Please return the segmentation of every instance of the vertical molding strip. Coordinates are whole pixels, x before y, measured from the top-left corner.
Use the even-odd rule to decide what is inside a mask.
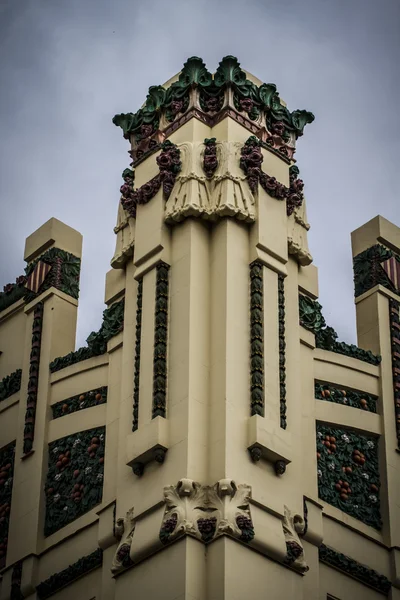
[[[155,310],[155,329],[154,346],[153,397],[152,418],[159,416],[166,418],[167,367],[168,316],[169,284],[168,278],[169,276],[169,265],[161,261],[156,268]]]
[[[142,306],[143,284],[143,279],[141,278],[138,283],[137,292],[136,322],[135,345],[134,379],[133,404],[133,414],[132,431],[136,431],[138,428],[139,402],[140,365],[141,341],[142,317]]]
[[[43,316],[44,304],[41,302],[34,308],[32,332],[32,342],[30,358],[29,378],[27,396],[27,405],[25,417],[23,448],[23,454],[26,455],[32,451],[34,438],[35,428],[36,409],[37,401],[41,344],[43,321]]]
[[[279,330],[279,367],[280,411],[280,427],[286,429],[287,425],[286,410],[287,410],[286,401],[286,361],[285,350],[286,346],[285,337],[285,302],[284,281],[285,279],[283,275],[278,274],[278,308]]]
[[[389,317],[390,323],[391,343],[392,363],[393,385],[395,408],[395,422],[398,448],[400,449],[400,302],[390,297],[389,302]]]
[[[250,264],[250,375],[251,379],[250,388],[250,404],[251,416],[258,414],[264,417],[264,318],[263,313],[264,309],[263,300],[263,264],[257,260]]]

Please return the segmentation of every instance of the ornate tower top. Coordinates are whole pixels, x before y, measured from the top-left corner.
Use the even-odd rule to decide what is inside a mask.
[[[137,112],[116,115],[113,120],[114,124],[121,127],[124,135],[132,144],[132,156],[134,167],[149,151],[155,151],[161,139],[165,139],[174,131],[193,117],[212,127],[228,115],[244,126],[285,160],[290,162],[293,157],[297,138],[302,135],[305,125],[314,121],[314,114],[305,110],[296,110],[291,113],[279,96],[276,85],[271,83],[261,83],[258,79],[244,71],[235,57],[227,56],[222,59],[214,75],[208,71],[202,59],[195,57],[188,58],[180,73],[172,78],[163,86],[151,86],[144,104]]]
[[[130,141],[131,168],[124,170],[122,174],[124,181],[117,225],[117,248],[111,263],[114,268],[122,268],[133,251],[138,204],[147,204],[161,189],[165,202],[163,219],[168,225],[195,216],[212,221],[228,216],[263,227],[263,217],[257,207],[259,185],[274,200],[286,202],[287,220],[282,217],[280,232],[281,240],[288,239],[289,253],[296,255],[300,264],[305,265],[312,261],[307,244],[307,224],[303,193],[303,182],[298,178],[299,170],[294,164],[296,141],[303,133],[305,125],[314,121],[314,114],[304,110],[290,111],[279,96],[275,84],[265,84],[243,70],[235,56],[225,56],[214,74],[208,71],[202,59],[194,57],[188,59],[181,72],[172,78],[163,86],[151,86],[145,102],[137,112],[115,115],[113,123],[122,128],[124,137]],[[271,256],[281,256],[281,250],[268,248]],[[276,223],[272,238],[277,238]],[[281,260],[286,261],[287,248]],[[283,205],[278,212],[285,212]]]

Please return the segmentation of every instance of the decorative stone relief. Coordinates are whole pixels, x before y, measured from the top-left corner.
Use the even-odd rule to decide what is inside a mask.
[[[319,497],[323,500],[370,526],[381,530],[380,500],[379,496],[380,482],[378,455],[378,438],[357,433],[348,429],[334,428],[317,424],[317,449],[318,481]]]
[[[357,408],[374,413],[377,413],[377,397],[367,393],[349,389],[340,389],[336,386],[328,383],[315,382],[315,398],[348,406]]]
[[[180,151],[177,146],[168,140],[161,144],[161,154],[155,159],[159,168],[159,174],[136,190],[132,190],[131,183],[133,186],[133,176],[131,175],[127,178],[129,182],[126,186],[122,186],[123,194],[121,197],[121,204],[123,208],[132,218],[136,218],[136,210],[138,204],[145,204],[153,198],[162,186],[165,199],[168,199],[174,186],[176,177],[181,169]]]
[[[228,534],[242,541],[247,543],[251,542],[254,537],[254,529],[251,517],[249,501],[251,494],[251,487],[244,484],[236,484],[233,480],[227,479],[221,479],[214,487],[215,490],[221,502],[222,506],[220,510],[222,517],[218,525],[217,534]]]
[[[400,319],[399,315],[400,311],[400,302],[391,298],[389,301],[389,312],[391,339],[392,365],[393,385],[395,408],[395,421],[398,447],[400,450]]]
[[[81,558],[76,562],[59,572],[54,574],[44,581],[39,584],[36,589],[39,600],[44,600],[48,598],[77,579],[97,568],[102,566],[103,562],[103,551],[99,548],[90,554]]]
[[[135,239],[135,219],[130,216],[123,206],[123,204],[132,200],[134,180],[134,171],[128,168],[123,171],[122,176],[124,183],[120,189],[121,197],[118,208],[117,224],[114,230],[116,236],[116,243],[115,252],[111,262],[112,268],[123,268],[127,261],[133,254]]]
[[[234,217],[242,221],[255,222],[255,203],[253,195],[246,182],[246,177],[239,165],[241,144],[236,142],[219,142],[211,143],[205,145],[197,142],[180,144],[182,160],[182,171],[177,175],[175,187],[165,207],[165,220],[170,223],[182,221],[186,217],[198,216],[210,220],[228,216]]]
[[[209,506],[208,493],[210,488],[190,479],[181,479],[178,484],[164,487],[164,491],[165,511],[160,531],[160,541],[165,544],[173,540],[182,535],[189,534],[200,539],[202,538],[201,534],[197,526],[197,520],[206,512],[215,512],[217,508]],[[208,507],[210,510],[206,511],[204,507]]]
[[[355,289],[355,297],[357,297],[375,286],[379,284],[396,293],[400,288],[400,256],[396,254],[391,250],[380,244],[375,245],[362,252],[353,258],[354,281]]]
[[[189,479],[181,479],[176,486],[168,486],[164,488],[165,511],[160,531],[160,541],[165,544],[185,534],[191,535],[207,543],[222,535],[230,535],[248,544],[254,537],[254,530],[250,514],[249,499],[252,489],[246,485],[237,485],[234,481],[227,479],[221,480],[213,486],[204,486]]]
[[[50,535],[90,510],[101,502],[103,490],[104,460],[105,444],[105,427],[100,427],[64,437],[49,444],[49,459],[45,490],[46,496],[46,507],[44,532],[46,537]]]
[[[259,261],[254,261],[250,266],[250,380],[250,410],[251,416],[257,414],[264,416],[264,332],[263,279],[263,264]]]
[[[203,157],[203,168],[208,178],[211,178],[218,166],[218,161],[216,147],[216,138],[205,138],[204,143],[205,147]]]
[[[306,204],[304,198],[302,200],[299,206],[290,207],[289,198],[291,193],[289,189],[288,203],[287,208],[289,214],[288,219],[288,251],[290,255],[294,256],[301,266],[306,266],[312,263],[313,259],[310,253],[308,243],[308,233],[310,226],[307,219],[306,210]]]
[[[88,408],[102,404],[107,402],[107,395],[108,387],[102,387],[82,393],[61,401],[51,406],[53,419],[56,419],[75,412]]]
[[[346,575],[353,578],[383,594],[388,596],[391,588],[391,582],[384,576],[351,558],[323,544],[319,548],[319,561],[325,564],[341,571]]]
[[[143,279],[138,280],[137,294],[136,317],[135,344],[134,380],[133,399],[133,414],[132,431],[136,431],[138,427],[139,409],[139,395],[140,373],[141,336],[142,318],[142,307],[143,285]]]
[[[39,257],[31,262],[25,269],[27,281],[33,273],[39,262],[46,266],[50,267],[46,276],[40,280],[36,293],[34,291],[26,289],[24,297],[26,302],[32,301],[35,297],[51,287],[55,287],[64,293],[76,299],[79,297],[79,280],[80,276],[81,260],[72,254],[58,248],[52,247],[45,252]]]
[[[23,562],[19,561],[13,566],[11,583],[10,600],[23,600],[24,596],[22,594],[21,590],[22,574]]]
[[[188,217],[195,216],[200,216],[206,218],[211,214],[211,209],[209,193],[209,189],[206,184],[207,176],[203,168],[203,160],[204,144],[187,142],[178,145],[182,162],[182,166],[181,170],[176,177],[176,184],[166,203],[165,210],[165,220],[170,223],[175,222],[179,222]]]
[[[117,520],[115,531],[115,535],[121,540],[118,546],[112,562],[111,572],[115,574],[132,565],[133,563],[130,557],[130,553],[132,541],[135,529],[134,510],[132,507],[126,514],[126,516]]]
[[[124,137],[131,140],[133,160],[139,159],[143,152],[147,154],[159,143],[160,134],[168,135],[194,116],[211,127],[228,115],[251,131],[262,136],[265,146],[289,163],[295,151],[295,140],[303,134],[304,126],[314,120],[312,113],[303,110],[289,111],[281,101],[275,85],[270,83],[258,86],[246,78],[246,74],[240,67],[238,60],[232,56],[226,56],[221,61],[214,75],[209,72],[201,58],[192,57],[187,60],[177,80],[166,89],[161,86],[151,86],[145,102],[141,109],[135,113],[119,114],[114,117],[113,123],[122,128]]]
[[[287,426],[286,408],[286,352],[285,329],[285,299],[284,284],[285,278],[279,274],[278,277],[278,308],[279,330],[279,372],[280,394],[280,426],[285,430]]]
[[[379,365],[382,357],[374,355],[371,351],[367,351],[352,344],[337,341],[338,333],[331,327],[326,325],[325,319],[322,314],[322,307],[317,301],[301,294],[299,296],[299,324],[315,334],[316,347],[355,358],[374,365]]]
[[[14,284],[9,283],[5,285],[2,292],[0,292],[0,312],[4,310],[16,302],[20,299],[23,298],[26,292],[25,285],[27,277],[23,276],[19,276]]]
[[[21,386],[21,382],[22,370],[18,369],[4,378],[0,382],[0,402],[6,399],[19,391]]]
[[[88,345],[66,355],[55,359],[50,364],[50,371],[54,372],[81,361],[96,356],[104,354],[107,350],[107,344],[109,340],[123,330],[124,318],[124,298],[117,302],[113,303],[110,307],[103,311],[103,321],[99,331],[91,333],[86,340]]]
[[[255,136],[250,136],[241,149],[240,166],[246,174],[249,186],[253,194],[257,191],[258,183],[270,196],[282,201],[287,198],[289,190],[284,185],[277,181],[275,177],[270,176],[262,171],[261,165],[264,158],[261,151],[261,144],[260,139]]]
[[[29,377],[27,395],[27,402],[25,418],[23,445],[23,452],[25,455],[32,451],[33,445],[35,428],[36,412],[39,378],[39,371],[41,347],[41,341],[43,322],[43,316],[44,306],[42,302],[39,302],[34,309],[32,331],[32,341],[30,357]]]
[[[287,552],[286,563],[296,569],[303,573],[307,572],[309,569],[305,560],[304,550],[298,534],[303,535],[305,531],[305,522],[302,516],[299,514],[291,512],[285,505],[284,510],[284,517],[282,525],[286,544]]]
[[[166,417],[167,374],[167,358],[168,324],[169,282],[169,265],[161,261],[156,268],[155,312],[154,354],[153,367],[153,397],[152,418],[159,416]]]
[[[5,567],[8,541],[8,532],[12,497],[13,485],[13,480],[15,457],[15,442],[14,442],[0,449],[0,569]]]

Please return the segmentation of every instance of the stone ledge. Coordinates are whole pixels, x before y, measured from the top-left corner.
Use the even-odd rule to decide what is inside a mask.
[[[143,473],[145,465],[154,460],[160,463],[164,462],[165,454],[169,448],[168,423],[165,418],[158,416],[145,425],[140,426],[138,430],[129,434],[127,438],[126,451],[126,464],[131,467],[134,473],[139,476]]]
[[[365,411],[360,409],[322,400],[315,399],[316,419],[317,421],[329,424],[343,426],[363,432],[367,432],[376,435],[382,435],[383,431],[382,419],[380,415]]]
[[[107,353],[92,357],[68,366],[55,372],[50,374],[50,383],[51,385],[73,376],[86,371],[93,369],[99,368],[105,365],[108,365],[109,359],[108,354]]]
[[[32,301],[25,306],[24,311],[27,315],[28,314],[33,311],[38,303],[46,301],[49,298],[54,295],[67,302],[71,304],[75,307],[78,307],[78,300],[54,287],[51,287],[45,291],[32,300]]]
[[[286,465],[293,461],[293,453],[291,445],[291,434],[287,431],[272,423],[263,417],[258,415],[254,415],[248,419],[248,448],[253,460],[256,462],[262,458],[275,464],[277,474],[282,474],[286,469]]]

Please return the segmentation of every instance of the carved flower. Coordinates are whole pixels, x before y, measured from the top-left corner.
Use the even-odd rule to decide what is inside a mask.
[[[368,473],[362,472],[361,474],[364,479],[369,480],[369,476]]]
[[[84,401],[80,403],[79,406],[81,409],[85,407],[85,402]]]
[[[322,472],[319,468],[317,472],[318,478],[322,478]]]
[[[104,439],[104,434],[101,434],[99,437],[100,441],[103,441]]]
[[[368,448],[373,449],[375,446],[374,442],[373,442],[369,440],[368,442],[367,440],[367,444]]]
[[[75,447],[80,444],[81,444],[81,440],[78,438],[74,441],[73,446],[74,447]]]
[[[54,453],[52,454],[57,454],[59,452],[59,448],[57,447],[55,447],[52,452]]]
[[[279,136],[281,136],[284,134],[285,130],[285,126],[283,122],[281,121],[277,121],[279,122],[274,123],[271,128],[272,132]]]
[[[87,474],[91,472],[92,470],[92,468],[90,467],[86,467],[84,472],[86,473],[84,474]]]
[[[291,186],[291,188],[295,191],[293,192],[299,193],[303,191],[304,186],[304,182],[300,179],[296,179],[292,181]]]
[[[252,100],[248,98],[246,99],[240,99],[239,103],[242,110],[249,112],[253,109],[254,104]]]
[[[58,481],[61,479],[62,475],[62,473],[57,473],[55,476],[55,480]]]
[[[167,169],[171,167],[173,163],[172,162],[172,158],[170,153],[168,152],[162,152],[156,159],[156,161],[159,167],[163,169]]]
[[[153,133],[153,126],[150,124],[143,124],[141,127],[140,132],[142,137],[147,137]]]
[[[328,468],[331,470],[335,470],[335,464],[333,462],[329,462],[331,463],[328,463]]]
[[[97,480],[102,481],[103,479],[103,474],[99,473],[97,475]]]
[[[319,438],[322,438],[323,436],[322,432],[318,431],[317,435],[318,435]]]
[[[378,500],[376,496],[371,494],[370,496],[369,494],[369,500],[374,503],[376,503]]]
[[[345,443],[349,443],[350,441],[349,437],[345,434],[344,433],[341,437],[342,439]]]
[[[218,165],[218,161],[216,156],[214,155],[205,155],[204,158],[204,168],[209,171],[212,171],[216,169]]]
[[[65,511],[68,511],[68,506],[67,505],[63,507],[64,512]]]
[[[183,100],[173,100],[171,103],[171,109],[173,114],[175,115],[180,112],[181,112],[184,106],[184,104]]]
[[[58,501],[60,498],[60,494],[56,493],[58,494],[56,494],[53,496],[53,500],[54,502],[58,502]]]

